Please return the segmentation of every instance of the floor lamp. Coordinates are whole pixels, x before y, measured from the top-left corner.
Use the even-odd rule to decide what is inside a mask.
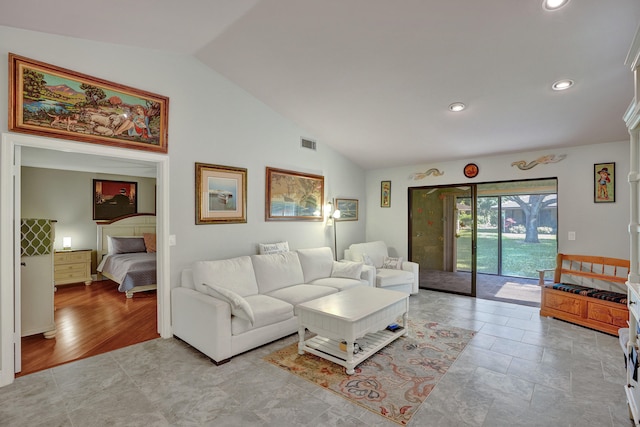
[[[334,253],[336,262],[338,260],[337,247],[337,222],[336,220],[340,218],[341,214],[340,210],[336,209],[335,209],[331,215],[332,223],[333,221],[334,237]]]

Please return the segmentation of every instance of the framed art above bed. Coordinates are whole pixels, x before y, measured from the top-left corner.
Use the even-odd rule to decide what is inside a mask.
[[[107,180],[93,179],[93,220],[109,220],[137,213],[138,198],[137,197],[137,182]]]

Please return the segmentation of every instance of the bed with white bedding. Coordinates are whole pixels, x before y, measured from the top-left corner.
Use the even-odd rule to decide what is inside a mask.
[[[118,290],[125,293],[127,298],[132,298],[134,293],[157,289],[156,268],[155,237],[155,215],[147,214],[137,214],[112,221],[98,224],[98,256],[99,264],[97,268],[98,273],[118,283]]]

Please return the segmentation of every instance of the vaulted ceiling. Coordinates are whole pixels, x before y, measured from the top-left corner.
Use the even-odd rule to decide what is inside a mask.
[[[57,2],[0,0],[0,25],[192,55],[307,131],[306,136],[328,145],[367,169],[476,157],[520,151],[618,141],[629,139],[622,117],[633,96],[632,73],[623,62],[640,20],[639,0],[573,0],[560,10],[546,11],[541,0],[401,0],[194,0],[182,3],[171,0],[139,0],[135,2],[84,0]],[[560,79],[571,79],[576,83],[566,91],[552,91],[551,84]],[[448,105],[460,101],[468,107],[459,113],[449,112]]]

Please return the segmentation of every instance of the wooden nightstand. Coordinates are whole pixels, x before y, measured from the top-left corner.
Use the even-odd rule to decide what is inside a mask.
[[[54,255],[54,284],[59,285],[83,282],[87,285],[90,285],[92,281],[91,272],[91,256],[92,250],[71,250],[67,251],[56,251]]]

